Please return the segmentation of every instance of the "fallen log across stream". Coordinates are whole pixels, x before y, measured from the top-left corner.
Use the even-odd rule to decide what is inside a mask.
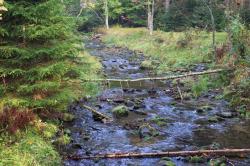
[[[82,81],[87,82],[96,82],[100,81],[109,82],[135,82],[151,80],[167,80],[183,78],[193,76],[195,76],[209,74],[217,73],[225,71],[231,71],[228,69],[218,69],[214,70],[210,70],[199,72],[191,72],[183,74],[170,76],[156,77],[136,78],[138,79],[82,79]]]
[[[86,156],[68,156],[67,159],[75,160],[94,159],[109,159],[128,158],[151,158],[170,157],[179,157],[198,156],[241,156],[246,154],[250,154],[250,149],[223,149],[219,150],[208,150],[188,151],[170,151],[166,152],[146,153],[137,153],[131,152],[133,153],[113,153],[101,154]]]
[[[103,114],[104,113],[99,112],[96,110],[86,105],[82,104],[81,105],[82,107],[90,111],[95,114],[96,114],[104,119],[111,121],[112,121],[112,118],[108,116]]]

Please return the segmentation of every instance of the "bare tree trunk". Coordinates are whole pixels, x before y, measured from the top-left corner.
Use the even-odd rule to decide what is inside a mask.
[[[152,7],[151,12],[151,22],[150,35],[154,34],[153,33],[154,27],[154,12],[155,8],[154,10],[155,4],[155,0],[152,0],[152,4],[151,9]]]
[[[211,8],[209,5],[210,4],[207,4],[205,0],[203,0],[205,4],[209,11],[211,19],[212,29],[212,45],[214,54],[214,58],[216,58],[216,46],[215,39],[216,41],[215,37],[216,29],[215,25],[215,21],[212,9]]]
[[[170,6],[170,0],[165,0],[165,8],[167,12]]]
[[[147,21],[147,28],[150,29],[150,21],[151,13],[149,0],[147,2],[147,12],[148,16]]]
[[[226,30],[228,38],[228,43],[230,52],[234,51],[233,50],[232,37],[232,32],[228,26],[227,26]],[[231,13],[230,15],[231,11],[230,6],[230,1],[229,0],[225,0],[226,9],[225,12],[226,18],[228,23],[230,21],[230,17]]]
[[[154,34],[153,33],[154,25],[153,27],[154,21],[154,0],[152,0],[152,5],[149,0],[148,1],[148,28],[150,32],[150,35]]]
[[[245,0],[238,0],[237,3],[238,6],[243,8],[245,4]]]
[[[109,29],[109,17],[108,4],[108,0],[105,0],[105,21],[106,29]]]

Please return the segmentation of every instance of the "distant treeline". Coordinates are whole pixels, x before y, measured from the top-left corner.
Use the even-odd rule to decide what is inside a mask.
[[[166,31],[181,31],[191,27],[195,28],[199,28],[209,30],[211,29],[211,20],[209,11],[207,7],[209,6],[212,10],[215,18],[216,30],[219,31],[223,31],[227,25],[226,8],[230,10],[241,16],[242,20],[246,25],[250,25],[250,1],[239,1],[216,0],[214,1],[204,0],[155,0],[155,14],[154,25],[155,29],[160,29]],[[143,27],[147,25],[147,1],[143,0],[109,0],[109,14],[110,24],[118,24],[127,27]],[[98,0],[85,2],[87,4],[83,4],[84,0],[80,5],[78,0],[73,0],[75,5],[70,8],[71,12],[76,15],[80,9],[80,6],[84,5],[86,5],[81,15],[80,30],[89,30],[96,26],[103,25],[104,21],[104,9],[103,0]]]

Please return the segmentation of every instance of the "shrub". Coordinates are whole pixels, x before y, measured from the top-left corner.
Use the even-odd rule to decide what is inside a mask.
[[[202,93],[208,91],[208,82],[209,78],[207,77],[204,77],[200,78],[200,79],[196,85],[195,83],[192,87],[192,91],[195,97],[199,97]]]
[[[0,129],[3,129],[13,134],[17,132],[17,130],[22,129],[35,119],[35,115],[32,111],[26,110],[22,110],[24,111],[19,110],[12,108],[14,109],[6,109],[1,112],[0,113]]]

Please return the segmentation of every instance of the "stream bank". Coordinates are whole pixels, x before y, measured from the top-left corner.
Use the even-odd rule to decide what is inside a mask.
[[[236,113],[229,110],[225,101],[216,99],[219,92],[213,91],[197,99],[189,99],[182,102],[176,97],[175,93],[176,89],[170,81],[143,81],[145,82],[127,83],[111,82],[107,85],[103,85],[103,90],[96,98],[84,99],[77,104],[72,105],[70,109],[77,116],[76,120],[65,125],[70,129],[70,134],[73,142],[66,147],[65,146],[63,156],[75,155],[80,156],[117,152],[150,152],[173,151],[187,150],[237,148],[250,148],[250,121],[237,118]],[[154,71],[141,68],[141,62],[145,59],[142,53],[119,47],[107,47],[101,42],[99,38],[95,38],[86,43],[86,47],[89,51],[91,55],[97,57],[101,62],[103,66],[103,71],[107,78],[138,78],[154,76]],[[160,165],[166,165],[165,161],[161,159],[154,159],[145,158],[141,159],[122,159],[84,160],[76,161],[68,159],[64,161],[65,166],[78,165],[82,165],[86,166],[99,165],[115,166],[120,165],[139,165],[143,166]],[[87,110],[81,108],[81,102],[109,116],[114,118],[114,121],[106,124],[101,122]],[[169,159],[177,165],[198,165],[184,158],[177,157]],[[233,159],[229,160],[236,165],[250,165],[250,158],[243,159],[245,160]],[[122,106],[127,112],[125,115],[120,117],[115,116],[114,109]],[[207,158],[198,164],[201,165],[207,165]]]

